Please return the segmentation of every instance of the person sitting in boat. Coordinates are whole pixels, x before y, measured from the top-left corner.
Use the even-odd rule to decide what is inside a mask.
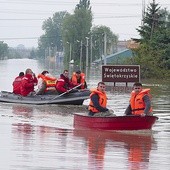
[[[64,70],[63,73],[64,74],[61,74],[59,79],[57,80],[56,87],[57,91],[61,94],[61,93],[70,92],[68,91],[74,87],[74,86],[70,80],[69,78],[69,74],[68,70]],[[70,91],[72,92],[77,92],[78,90],[77,89],[73,89],[73,90]]]
[[[142,84],[139,82],[137,82],[133,84],[133,91],[131,92],[130,103],[126,109],[124,114],[127,115],[138,115],[136,116],[140,115],[143,116],[148,115],[152,115],[151,98],[150,91],[149,87],[148,89],[142,89]]]
[[[20,72],[19,75],[20,76],[17,76],[13,82],[12,86],[13,84],[13,93],[16,94],[21,94],[20,88],[21,86],[21,81],[24,75],[24,72]]]
[[[77,88],[80,89],[86,89],[87,88],[87,84],[85,80],[85,74],[80,71],[81,70],[77,70],[79,71],[73,72],[71,79],[71,81],[74,86],[78,86],[79,84],[83,84],[79,87]]]
[[[35,75],[31,69],[29,67],[27,70],[26,68],[25,74],[22,79],[21,82],[21,86],[20,88],[22,97],[23,96],[30,96],[35,94],[34,87],[35,86],[36,86],[38,81]]]
[[[55,94],[57,93],[56,89],[55,85],[56,86],[57,79],[51,75],[50,75],[48,71],[44,70],[41,74],[38,75],[38,88],[36,92],[37,95],[50,94]]]
[[[88,108],[89,112],[89,116],[104,116],[102,117],[109,116],[116,116],[113,113],[113,111],[108,109],[106,106],[107,106],[107,96],[105,90],[106,85],[105,84],[104,82],[99,82],[97,88],[92,90],[91,89],[90,100],[89,106]]]

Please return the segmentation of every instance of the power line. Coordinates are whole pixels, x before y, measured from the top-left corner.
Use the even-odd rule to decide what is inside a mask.
[[[27,39],[39,39],[40,37],[13,37],[11,38],[0,38],[0,40],[14,40]],[[54,38],[54,36],[50,37],[51,36],[45,36],[41,37],[41,38],[45,39],[46,38]]]
[[[0,20],[4,21],[2,20],[7,21],[12,21],[19,20],[17,21],[24,20],[22,21],[28,20],[26,21],[31,20],[31,21],[34,20],[32,21],[36,20],[34,21],[39,20],[47,20],[45,19],[27,19],[29,18],[25,19],[21,19],[15,18],[17,19],[14,18],[12,19],[0,19]]]
[[[0,41],[5,40],[16,40],[29,39],[27,40],[32,39],[39,39],[40,37],[14,37],[10,38],[0,38]],[[119,35],[131,35],[136,36],[136,34],[131,34],[119,33]],[[45,36],[47,37],[42,37],[40,38],[52,38],[54,37],[49,37]]]
[[[42,0],[38,1],[40,0],[31,0],[27,1],[19,0],[10,0],[12,1],[8,0],[9,1],[5,0],[7,1],[0,1],[0,3],[5,3],[9,4],[7,3],[14,4],[30,4],[45,5],[73,5],[78,4],[78,1],[72,1],[74,0],[70,1],[71,0],[66,1],[62,0],[63,1]],[[90,5],[93,6],[93,5],[98,6],[138,6],[143,4],[141,3],[128,3],[122,2],[124,3],[116,2],[118,3],[114,2],[107,2],[103,3],[99,2],[91,2]],[[166,4],[162,4],[165,5],[170,5],[169,3],[164,3]]]
[[[0,3],[6,4],[10,4],[8,3],[13,4],[29,4],[33,5],[31,4],[36,5],[71,5],[72,6],[77,4],[77,2],[67,2],[61,1],[63,2],[49,1],[41,1],[41,2],[33,0],[32,2],[31,0],[24,2],[23,0],[21,1],[13,1],[13,0],[9,2],[9,0],[7,1],[1,1]]]
[[[142,16],[138,15],[133,15],[135,16],[131,15],[133,16],[102,16],[94,17],[95,19],[108,18],[138,18]]]
[[[110,15],[112,16],[98,16],[94,17],[95,19],[108,18],[138,18],[142,16],[139,15],[135,15],[127,16],[129,15],[125,16],[116,16]],[[0,20],[5,21],[13,21],[17,20],[20,21],[21,20],[26,21],[24,20],[28,21],[26,20],[30,21],[28,20],[34,20],[32,21],[37,20],[47,20],[44,18],[45,19],[41,18],[37,19],[39,18],[30,19],[32,18],[19,19],[21,18],[10,18],[8,19],[0,19]]]
[[[21,38],[20,36],[20,38],[16,37],[12,38],[0,38],[0,40],[14,40],[27,39],[39,39],[41,37],[25,37]],[[42,38],[46,38],[48,37],[44,37]]]

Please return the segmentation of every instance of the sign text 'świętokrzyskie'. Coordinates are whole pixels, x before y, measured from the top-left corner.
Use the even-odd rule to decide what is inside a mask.
[[[140,66],[138,65],[107,65],[109,66],[106,65],[102,66],[102,81],[107,82],[127,82],[125,83],[130,82],[139,82],[140,80]]]

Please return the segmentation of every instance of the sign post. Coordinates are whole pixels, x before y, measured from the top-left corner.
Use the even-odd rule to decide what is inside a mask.
[[[114,87],[116,82],[125,82],[127,87],[127,83],[130,82],[140,82],[140,66],[138,65],[106,65],[102,66],[102,81],[105,82],[114,82]]]

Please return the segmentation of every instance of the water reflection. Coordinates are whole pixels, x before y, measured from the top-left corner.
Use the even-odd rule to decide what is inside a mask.
[[[12,139],[13,137],[12,145],[16,147],[12,148],[12,153],[16,156],[12,158],[11,163],[11,169],[15,168],[16,169],[22,169],[20,170],[27,169],[54,169],[54,167],[56,167],[60,169],[60,162],[64,161],[63,156],[62,158],[61,154],[66,152],[67,148],[67,141],[68,143],[67,135],[72,132],[66,129],[55,128],[46,126],[34,126],[28,123],[13,123],[12,126]]]
[[[88,153],[88,158],[89,168],[87,169],[105,169],[104,163],[106,162],[108,155],[106,155],[108,150],[108,149],[112,152],[110,156],[115,156],[118,154],[116,150],[118,148],[119,148],[119,152],[124,155],[126,155],[127,165],[126,163],[127,168],[131,170],[148,169],[148,164],[150,156],[150,151],[153,149],[152,146],[154,143],[154,149],[156,149],[156,143],[152,135],[152,131],[146,134],[135,134],[115,132],[92,131],[92,130],[87,131],[79,130],[74,130],[74,135],[77,137],[81,137],[83,142],[87,143],[84,146]],[[112,162],[115,166],[116,167],[117,167],[116,162]],[[118,157],[120,158],[120,154]]]
[[[163,85],[157,84],[143,84],[151,89],[152,99],[154,114],[159,117],[153,128],[154,139],[151,134],[146,135],[113,133],[109,132],[81,131],[73,130],[73,114],[79,112],[87,112],[88,99],[84,102],[85,106],[73,106],[47,105],[43,106],[14,104],[0,103],[0,132],[1,136],[0,145],[0,168],[6,170],[18,170],[39,169],[44,170],[69,169],[87,169],[91,170],[106,169],[141,169],[145,170],[156,169],[169,169],[170,135],[170,87],[169,82]],[[12,81],[21,70],[23,71],[30,66],[35,72],[37,74],[43,71],[46,67],[36,60],[23,59],[19,60],[14,59],[12,60],[8,60],[0,61],[0,74],[1,90],[11,91],[12,87]],[[107,91],[109,100],[108,101],[108,107],[114,110],[116,115],[122,115],[129,102],[130,93],[131,89],[125,89],[121,88],[115,90]],[[92,68],[90,76],[87,80],[89,87],[96,87],[97,83],[101,80],[101,68]],[[57,76],[62,70],[58,69],[53,71]]]
[[[45,126],[46,125],[39,126],[35,126],[28,123],[13,123],[12,126],[12,134],[14,134],[21,137],[22,139],[27,141],[29,137],[31,139],[35,134],[42,139],[46,137],[50,134],[57,134],[61,136],[67,136],[67,133],[72,131],[67,129],[62,129],[53,127]],[[17,138],[19,139],[18,136]]]
[[[31,107],[22,105],[14,105],[13,104],[12,109],[13,114],[25,117],[26,118],[31,118],[33,113],[33,109],[34,110],[32,106]]]

